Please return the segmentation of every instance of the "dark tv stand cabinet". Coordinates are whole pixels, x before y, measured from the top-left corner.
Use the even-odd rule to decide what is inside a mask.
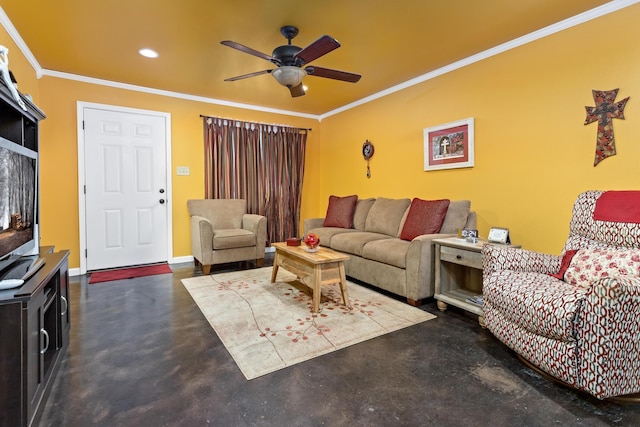
[[[0,426],[29,426],[37,423],[52,385],[56,372],[69,344],[70,320],[68,259],[69,251],[41,253],[40,257],[45,258],[45,264],[19,288],[0,291]]]

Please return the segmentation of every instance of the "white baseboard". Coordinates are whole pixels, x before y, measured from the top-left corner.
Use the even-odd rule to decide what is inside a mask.
[[[193,262],[194,259],[193,256],[182,256],[180,257],[175,257],[168,261],[169,264],[175,264],[182,263]]]

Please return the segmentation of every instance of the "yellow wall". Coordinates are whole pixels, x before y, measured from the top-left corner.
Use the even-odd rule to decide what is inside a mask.
[[[79,255],[76,108],[77,100],[172,113],[173,251],[175,257],[190,255],[186,200],[203,196],[202,114],[313,128],[309,136],[301,218],[324,215],[329,194],[371,196],[470,199],[477,214],[480,233],[485,237],[490,226],[510,227],[513,240],[527,248],[558,254],[566,237],[572,204],[579,192],[588,189],[640,189],[637,165],[640,154],[640,81],[640,53],[637,41],[640,37],[640,5],[636,5],[505,53],[318,122],[311,120],[213,105],[47,77],[39,79],[3,31],[0,42],[11,49],[10,58],[22,92],[29,92],[48,117],[41,126],[41,217],[42,243],[72,249],[70,267],[79,267]],[[467,118],[475,117],[475,168],[425,172],[423,168],[423,128]],[[625,111],[626,120],[615,120],[614,126],[619,154],[593,166],[597,124],[583,126],[586,105],[594,105],[590,90],[619,88],[618,100],[631,95]],[[366,138],[375,143],[375,154],[371,162],[372,178],[366,179],[366,165],[360,150]],[[191,176],[175,176],[175,166],[191,166]]]
[[[39,106],[47,113],[47,119],[41,124],[41,235],[43,244],[54,244],[59,248],[71,248],[70,267],[79,267],[78,251],[79,245],[78,214],[78,169],[76,119],[77,115],[77,101],[114,105],[171,113],[172,156],[173,250],[174,257],[191,255],[188,213],[186,203],[187,199],[204,197],[203,131],[201,114],[270,123],[286,123],[293,126],[312,127],[318,121],[237,109],[95,85],[45,76],[40,82],[41,101]],[[192,173],[188,176],[175,175],[176,166],[189,166]]]
[[[590,189],[640,189],[640,107],[640,25],[640,4],[545,38],[329,118],[322,121],[322,150],[318,152],[322,172],[305,195],[306,216],[323,216],[330,194],[370,196],[470,199],[477,214],[480,236],[486,236],[491,226],[509,227],[514,241],[528,248],[558,254],[566,240],[573,201],[579,192]],[[423,171],[423,128],[468,118],[475,117],[475,168]],[[614,127],[618,154],[593,167],[597,124],[584,125],[586,106],[595,105],[590,90],[621,88],[617,100],[630,96],[625,112],[626,120],[615,120]],[[367,138],[375,144],[375,154],[371,161],[372,178],[366,179],[366,164],[361,155],[362,144]],[[321,202],[310,208],[310,199]]]

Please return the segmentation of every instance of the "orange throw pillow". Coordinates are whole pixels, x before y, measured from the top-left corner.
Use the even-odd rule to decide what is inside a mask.
[[[355,195],[340,197],[332,195],[329,199],[329,203],[323,226],[326,227],[352,228],[355,209],[357,199],[357,195]]]
[[[401,239],[410,241],[419,235],[428,234],[434,234],[439,233],[445,218],[450,202],[448,199],[434,200],[423,200],[418,198],[414,198],[411,203],[407,217],[400,236]]]

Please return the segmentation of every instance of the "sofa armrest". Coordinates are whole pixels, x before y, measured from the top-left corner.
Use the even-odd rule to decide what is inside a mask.
[[[483,270],[483,276],[485,277],[497,271],[506,270],[510,270],[518,272],[534,272],[546,274],[552,274],[557,273],[560,269],[562,257],[555,255],[545,254],[538,252],[506,246],[501,246],[490,244],[485,244],[482,248]]]
[[[195,215],[190,218],[192,256],[201,262],[206,262],[205,255],[210,253],[213,249],[213,228],[211,222],[205,218],[200,216]]]
[[[640,364],[636,363],[640,358],[640,285],[640,277],[619,276],[599,280],[594,282],[584,298],[583,303],[576,316],[575,325],[576,340],[580,344],[577,356],[578,366],[578,386],[601,399],[613,396],[640,392],[637,379],[640,378]]]
[[[435,289],[435,252],[433,239],[452,237],[457,236],[454,234],[429,234],[417,236],[411,242],[406,257],[406,297],[410,300],[417,301],[423,298],[433,296]]]
[[[305,219],[303,222],[303,236],[305,236],[309,230],[317,228],[323,227],[324,223],[324,218],[308,218],[310,219]]]
[[[477,215],[475,211],[470,211],[467,217],[467,220],[464,228],[469,229],[477,229]]]
[[[265,216],[254,214],[244,214],[243,216],[242,225],[243,229],[253,232],[256,236],[256,249],[258,256],[260,259],[264,258],[265,248],[267,239],[266,232],[267,224],[267,220]]]

